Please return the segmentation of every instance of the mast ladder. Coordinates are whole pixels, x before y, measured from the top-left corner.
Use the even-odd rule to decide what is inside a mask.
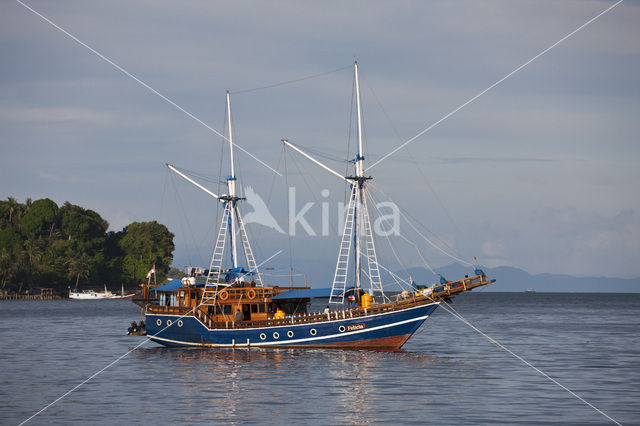
[[[382,288],[380,272],[378,264],[375,246],[374,237],[372,230],[367,204],[366,195],[363,199],[363,221],[365,236],[365,254],[367,258],[368,264],[370,287],[374,293],[379,292],[384,298],[384,293]]]
[[[222,261],[223,261],[226,238],[228,228],[229,216],[231,213],[231,202],[225,202],[225,207],[214,250],[212,256],[209,271],[203,292],[200,305],[214,305],[217,292],[217,288],[220,283],[222,272]]]
[[[236,206],[236,213],[238,221],[241,238],[249,270],[249,274],[253,274],[255,276],[255,280],[258,286],[262,287],[264,284],[261,277],[253,254],[248,237],[246,231],[244,223],[242,219],[239,211]]]
[[[354,225],[354,218],[357,190],[357,185],[353,184],[346,215],[345,224],[344,228],[332,286],[329,303],[339,303],[343,305],[349,264],[349,259],[353,233]]]

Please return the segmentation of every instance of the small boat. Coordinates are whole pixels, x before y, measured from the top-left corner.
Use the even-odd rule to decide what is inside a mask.
[[[536,293],[536,290],[532,289],[526,289],[525,288],[524,293],[529,294]]]
[[[132,300],[143,309],[148,339],[166,346],[188,346],[208,348],[324,348],[396,350],[402,347],[405,343],[441,303],[462,292],[493,283],[478,266],[473,275],[456,281],[448,281],[442,277],[439,284],[412,289],[393,296],[385,295],[381,280],[381,267],[378,263],[366,195],[369,176],[365,176],[358,76],[358,66],[355,62],[354,73],[358,123],[358,140],[356,156],[351,162],[355,167],[354,173],[346,176],[330,169],[288,141],[283,141],[286,145],[342,179],[349,188],[350,194],[334,276],[331,288],[319,289],[287,285],[267,284],[257,265],[238,205],[244,199],[237,195],[229,91],[226,96],[230,154],[230,174],[226,179],[228,194],[215,194],[172,165],[167,164],[168,168],[219,201],[223,211],[210,265],[203,282],[197,282],[195,277],[183,278],[158,287],[143,285],[142,294]],[[309,312],[308,304],[313,297],[328,297],[329,304],[323,312]],[[244,250],[244,266],[239,263],[239,250]],[[222,266],[224,257],[231,259],[229,267]],[[348,275],[354,280],[347,285]]]
[[[107,290],[106,284],[105,287],[104,292],[89,290],[85,290],[80,292],[76,291],[69,291],[69,298],[77,300],[94,300],[109,299],[113,299],[116,295]]]
[[[135,295],[135,293],[127,294],[125,294],[124,287],[122,284],[121,293],[120,295],[116,295],[114,294],[110,299],[114,300],[119,299],[132,299]]]

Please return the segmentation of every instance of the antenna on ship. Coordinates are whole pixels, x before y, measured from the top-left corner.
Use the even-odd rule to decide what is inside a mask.
[[[372,292],[379,292],[384,297],[372,228],[367,205],[367,181],[373,178],[365,176],[362,134],[362,117],[359,86],[358,65],[357,60],[354,64],[354,75],[356,91],[357,125],[358,144],[356,156],[351,162],[355,165],[355,176],[344,176],[315,159],[287,140],[283,140],[283,144],[290,147],[316,164],[347,182],[351,189],[336,267],[333,280],[331,293],[329,302],[343,304],[345,295],[351,255],[351,246],[354,246],[353,254],[354,266],[354,289],[358,298],[362,284],[362,261],[364,256],[368,267],[368,274],[364,273],[368,278]]]
[[[231,284],[223,282],[223,263],[227,241],[229,239],[229,252],[231,264],[234,271],[239,268],[237,252],[238,242],[238,233],[242,245],[249,273],[253,275],[258,286],[263,286],[262,277],[258,269],[239,208],[238,202],[246,198],[237,196],[234,157],[234,148],[231,115],[230,94],[227,90],[226,97],[227,123],[229,130],[229,137],[225,139],[229,142],[230,152],[230,175],[226,177],[227,193],[219,196],[186,175],[171,164],[167,164],[168,168],[186,180],[215,198],[221,202],[224,209],[212,256],[208,275],[202,297],[201,305],[214,305],[219,285],[227,287]]]

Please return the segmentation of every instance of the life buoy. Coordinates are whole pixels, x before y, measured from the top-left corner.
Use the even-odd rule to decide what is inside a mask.
[[[249,299],[254,299],[256,296],[256,291],[254,289],[250,289],[247,293],[248,300]]]
[[[218,293],[218,298],[221,300],[227,300],[229,296],[228,292],[226,290],[222,290],[222,291]]]

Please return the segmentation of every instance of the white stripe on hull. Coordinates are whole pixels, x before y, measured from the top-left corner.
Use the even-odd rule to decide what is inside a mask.
[[[253,346],[257,347],[262,346],[285,346],[313,341],[325,340],[345,336],[351,335],[383,329],[418,321],[425,321],[430,315],[425,315],[427,316],[418,317],[389,324],[382,325],[370,328],[335,334],[324,336],[319,336],[310,338],[281,341],[248,343],[224,344],[206,344],[190,342],[186,342],[153,336],[148,336],[150,340],[159,341],[157,340],[176,344],[203,347],[224,347],[228,348],[235,347],[248,347]],[[229,330],[225,329],[221,329],[218,331],[238,331],[238,329]],[[289,326],[281,326],[285,328]],[[303,324],[308,326],[309,324]]]

